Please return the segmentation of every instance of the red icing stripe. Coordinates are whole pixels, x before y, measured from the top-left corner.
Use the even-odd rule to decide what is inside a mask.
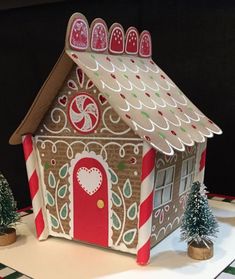
[[[149,240],[138,250],[137,257],[137,263],[140,265],[144,265],[148,264],[150,256],[150,237]]]
[[[39,183],[38,176],[36,171],[35,169],[29,180],[29,184],[30,188],[31,199],[33,200],[34,197],[38,191],[39,187]]]
[[[199,169],[199,171],[202,171],[205,166],[206,160],[206,149],[202,152],[201,157]]]
[[[33,150],[33,145],[31,135],[26,135],[23,140],[23,147],[25,159],[26,162],[28,158],[29,157]]]
[[[145,154],[144,158],[143,156],[142,165],[142,175],[141,180],[143,181],[151,172],[153,168],[154,168],[156,151],[152,148]]]
[[[153,208],[153,190],[150,195],[140,204],[140,209],[139,224],[139,228],[143,226],[149,218],[151,216]]]
[[[42,210],[41,208],[37,215],[35,219],[36,229],[38,239],[39,238],[43,231],[45,226],[43,218]]]

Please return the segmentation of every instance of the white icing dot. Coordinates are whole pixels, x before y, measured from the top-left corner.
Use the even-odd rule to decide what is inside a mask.
[[[76,130],[74,130],[74,133],[76,133]]]
[[[96,93],[96,89],[95,90],[94,88],[93,93]]]
[[[71,91],[68,91],[69,96],[71,93]]]
[[[43,158],[45,156],[43,152],[41,155]]]
[[[43,129],[41,129],[40,132],[43,132]]]
[[[179,210],[176,208],[175,211],[175,213]]]
[[[170,217],[168,217],[168,222],[170,219]]]
[[[134,175],[137,176],[138,174],[138,172],[136,171],[134,171]]]
[[[97,131],[97,130],[95,130],[94,132],[96,135]]]

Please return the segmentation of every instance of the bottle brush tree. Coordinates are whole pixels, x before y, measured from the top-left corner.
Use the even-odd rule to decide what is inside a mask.
[[[0,171],[0,235],[6,233],[8,228],[12,227],[20,218],[20,216],[17,211],[16,204],[12,192],[6,179]]]
[[[216,233],[218,232],[218,224],[208,204],[205,188],[207,188],[198,181],[193,183],[188,198],[185,211],[183,216],[181,228],[181,239],[186,240],[189,244],[194,242],[208,246],[207,242],[212,244],[211,237],[216,237]]]

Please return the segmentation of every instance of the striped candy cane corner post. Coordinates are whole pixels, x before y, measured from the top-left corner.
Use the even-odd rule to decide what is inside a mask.
[[[42,204],[43,206],[42,199],[42,194],[40,189],[39,188],[39,180],[37,166],[36,156],[33,142],[32,135],[28,134],[22,137],[22,141],[25,159],[28,178],[31,197],[35,220],[36,230],[38,239],[41,240],[46,239],[48,236],[48,231],[46,222],[44,216],[45,216],[43,211]]]
[[[156,150],[151,147],[151,146],[144,142],[143,149],[142,165],[141,190],[140,196],[141,196],[140,200],[139,215],[139,236],[138,243],[137,260],[137,264],[144,265],[148,264],[150,256],[150,242],[152,221],[153,201],[154,173],[155,175],[155,162]]]

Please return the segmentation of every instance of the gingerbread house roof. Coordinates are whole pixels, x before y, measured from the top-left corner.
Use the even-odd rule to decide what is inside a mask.
[[[142,138],[155,148],[168,155],[172,155],[174,150],[184,151],[186,145],[191,146],[198,142],[204,142],[206,138],[212,137],[214,133],[218,135],[222,133],[221,129],[201,112],[182,92],[174,83],[156,64],[151,58],[152,52],[151,37],[149,31],[143,31],[140,35],[135,27],[129,27],[125,34],[121,25],[116,23],[112,25],[108,33],[106,23],[101,19],[95,19],[89,28],[86,18],[81,14],[76,13],[71,18],[68,25],[66,40],[66,53],[85,73],[94,83],[120,117],[134,130],[136,134]],[[30,124],[30,119],[30,115],[36,113],[31,109],[27,116],[10,140],[11,143],[19,143],[19,136],[26,133],[25,126],[29,126],[27,132],[34,132],[38,123]],[[33,105],[36,109],[40,99],[44,102],[48,103],[45,97],[44,90],[40,91],[37,100]],[[55,96],[56,91],[52,89],[53,93],[47,92],[51,96]],[[47,109],[43,109],[42,118]],[[66,59],[63,54],[61,60]],[[55,69],[55,75],[59,70]],[[30,131],[30,125],[34,127]]]

